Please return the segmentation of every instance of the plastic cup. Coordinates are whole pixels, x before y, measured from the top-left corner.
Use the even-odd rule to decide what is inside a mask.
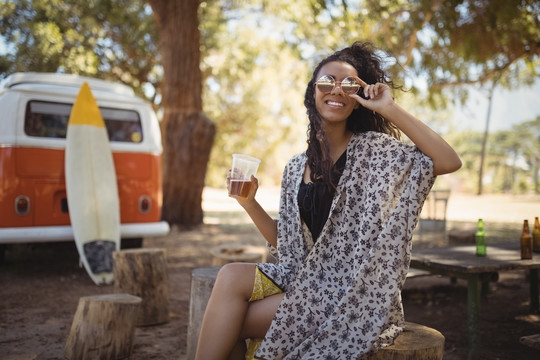
[[[243,154],[233,154],[232,168],[229,186],[229,196],[235,196],[243,198],[247,198],[253,185],[251,181],[251,175],[255,176],[261,160],[251,156]]]

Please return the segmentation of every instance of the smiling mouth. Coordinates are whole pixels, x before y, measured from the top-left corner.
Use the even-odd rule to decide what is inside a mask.
[[[345,104],[340,102],[328,100],[327,102],[326,100],[326,104],[331,106],[340,107],[344,107],[345,105]]]

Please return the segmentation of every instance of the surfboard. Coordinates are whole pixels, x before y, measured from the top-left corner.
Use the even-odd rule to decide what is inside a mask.
[[[115,170],[112,153],[105,125],[96,101],[88,84],[83,82],[73,107],[70,116],[67,129],[65,155],[65,173],[68,209],[75,241],[81,260],[87,272],[95,283],[99,285],[113,283],[113,262],[112,253],[120,248],[120,222],[119,201]]]

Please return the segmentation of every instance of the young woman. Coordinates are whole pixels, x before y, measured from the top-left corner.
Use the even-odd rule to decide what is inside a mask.
[[[404,320],[400,294],[409,266],[412,233],[422,206],[437,175],[452,172],[460,168],[461,162],[454,150],[437,134],[394,102],[392,95],[393,84],[381,67],[381,60],[370,43],[356,43],[323,60],[316,68],[306,90],[305,103],[309,119],[308,150],[291,159],[284,170],[278,222],[273,220],[256,201],[257,179],[253,177],[254,187],[248,199],[237,198],[277,255],[279,264],[228,264],[220,270],[204,317],[196,358],[205,360],[254,358],[261,359],[358,359],[392,343],[402,330]],[[410,146],[398,140],[401,131],[415,144]]]

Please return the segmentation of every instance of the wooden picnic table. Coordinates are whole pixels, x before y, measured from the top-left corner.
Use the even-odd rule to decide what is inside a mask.
[[[475,245],[439,247],[435,248],[413,249],[410,267],[428,271],[434,274],[438,274],[455,278],[461,278],[466,280],[468,285],[467,300],[468,359],[475,359],[479,358],[478,349],[479,336],[478,329],[482,285],[486,285],[490,281],[498,279],[498,273],[502,271],[529,270],[530,290],[530,306],[532,312],[538,313],[539,309],[538,270],[540,266],[540,254],[534,254],[532,260],[520,260],[519,240],[507,243],[495,244],[487,247],[487,257],[479,257],[475,255]]]

